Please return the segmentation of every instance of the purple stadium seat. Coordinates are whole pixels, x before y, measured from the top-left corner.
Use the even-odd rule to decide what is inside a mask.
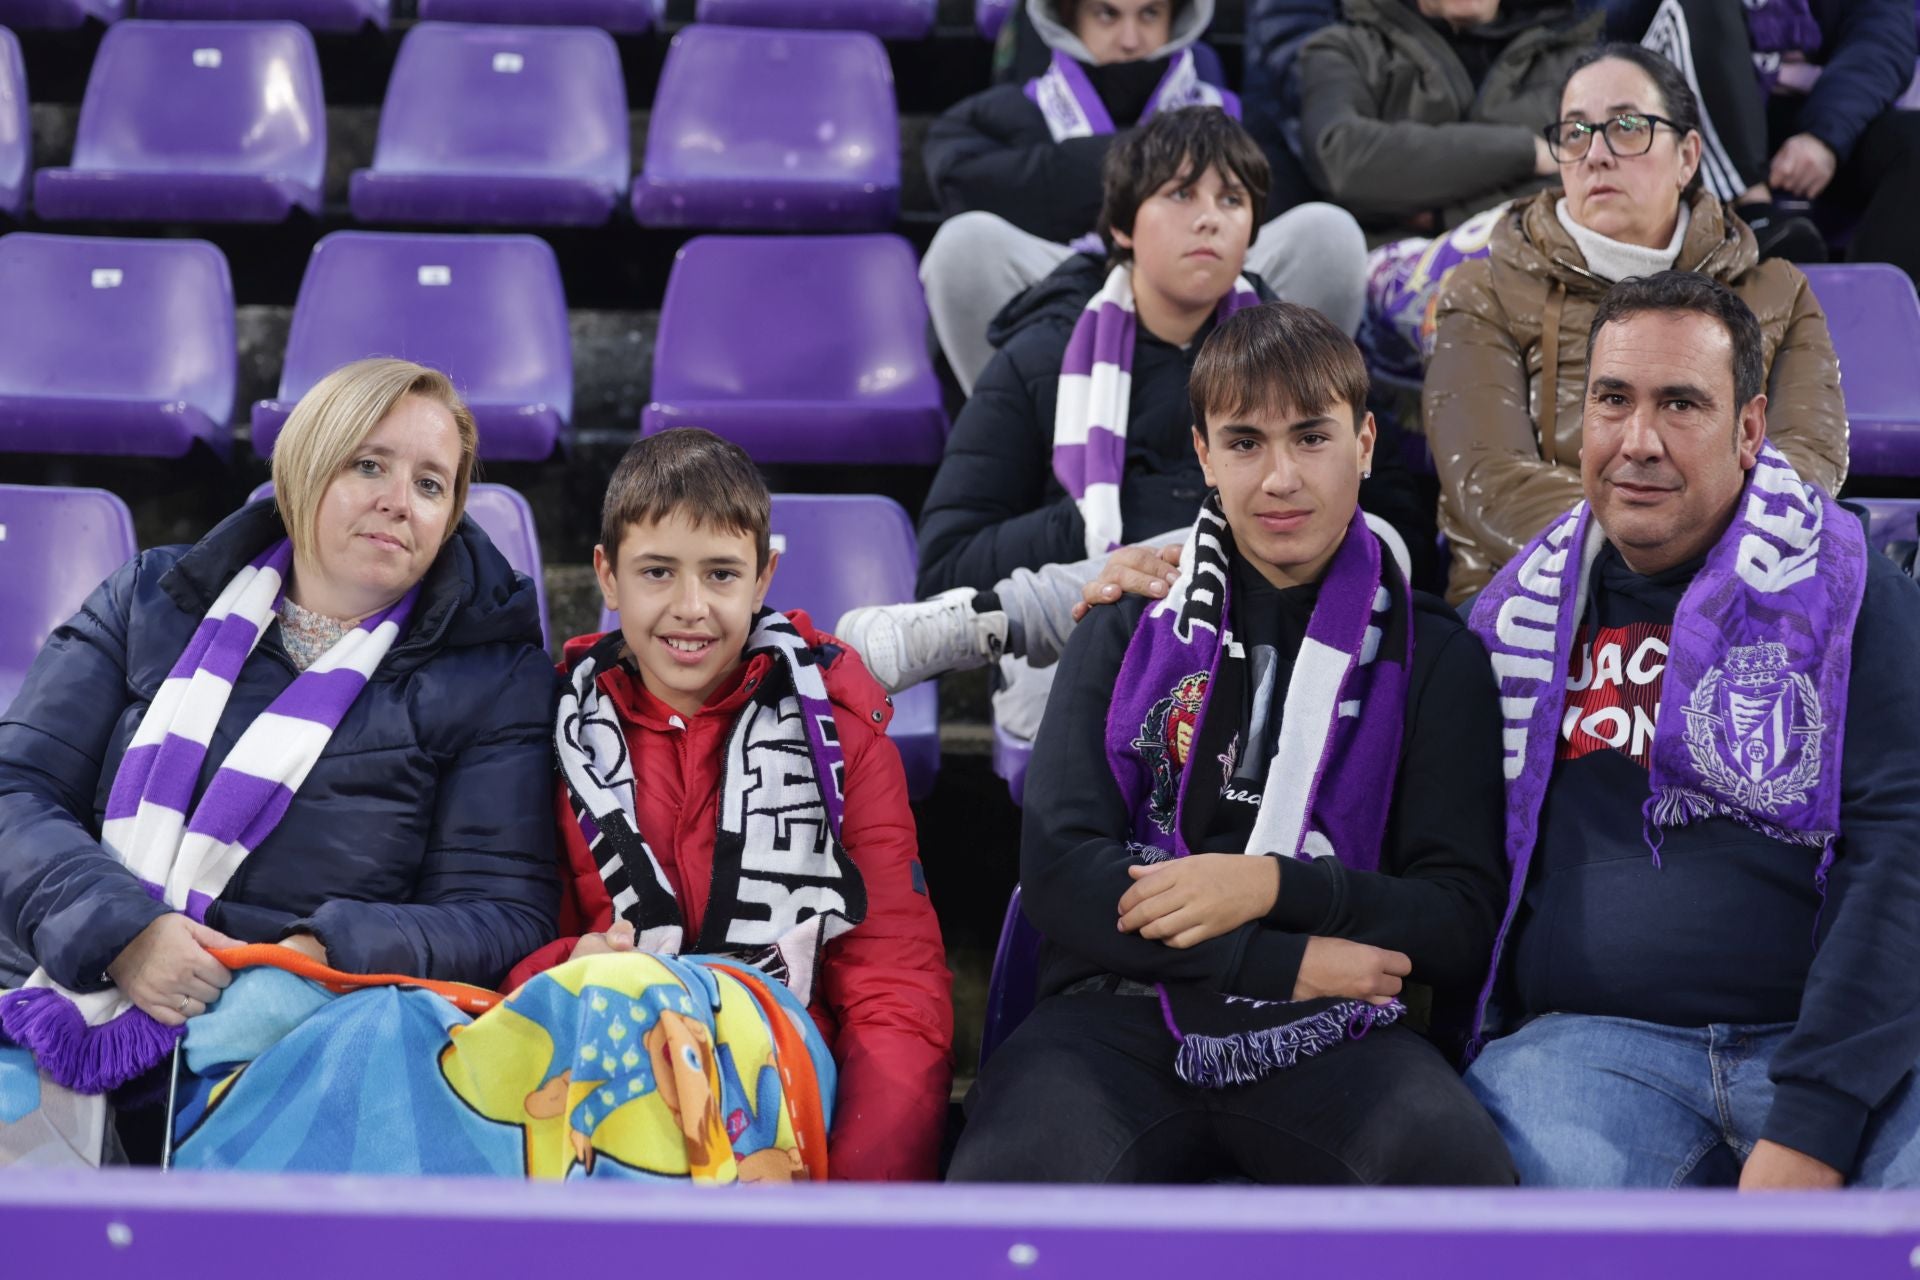
[[[423,22],[409,32],[401,46],[386,95],[372,168],[352,174],[350,199],[353,215],[363,221],[513,225],[597,225],[606,223],[631,183],[628,107],[619,52],[607,32],[587,28],[475,26]]]
[[[465,511],[486,534],[514,570],[529,577],[534,585],[543,640],[549,636],[548,610],[539,540],[531,507],[519,492],[505,485],[477,483],[470,486]],[[249,502],[272,496],[275,488],[270,481],[256,487],[248,496]]]
[[[281,20],[297,22],[316,32],[354,32],[369,25],[385,31],[391,19],[391,0],[139,0],[139,15],[146,19],[187,20]]]
[[[780,28],[808,28],[867,32],[884,39],[913,40],[926,38],[934,26],[938,0],[697,0],[696,17],[697,22],[747,27]]]
[[[652,108],[643,171],[633,187],[633,209],[638,221],[645,226],[828,231],[884,229],[896,219],[900,182],[899,130],[889,62],[881,42],[864,32],[779,31],[695,25],[673,37]]]
[[[42,169],[35,177],[35,212],[43,219],[252,222],[281,222],[295,207],[318,213],[326,156],[326,122],[317,54],[309,31],[293,23],[166,23],[137,21],[115,24],[101,41],[82,104],[71,168]]]
[[[1868,541],[1875,549],[1885,551],[1891,542],[1920,542],[1920,499],[1874,498],[1848,498],[1848,503],[1865,508],[1869,512]]]
[[[476,415],[482,460],[544,461],[564,438],[572,413],[573,373],[566,304],[556,258],[546,242],[533,236],[455,236],[338,232],[324,238],[314,249],[296,303],[278,397],[253,406],[253,449],[264,458],[297,399],[341,363],[372,356],[399,356],[442,370],[452,378]]]
[[[423,21],[589,26],[619,34],[642,35],[661,23],[665,0],[418,0],[418,17]]]
[[[857,606],[912,599],[918,550],[912,525],[904,510],[890,498],[868,495],[773,494],[772,531],[780,556],[766,604],[778,610],[805,609],[817,628],[830,629],[844,612]],[[940,764],[937,686],[928,681],[893,697],[894,715],[888,732],[902,756],[911,798],[920,799],[931,792]],[[619,628],[619,614],[603,610],[598,629],[605,631]]]
[[[652,401],[642,413],[643,433],[684,425],[702,425],[742,445],[757,461],[826,464],[860,463],[934,464],[941,458],[947,423],[925,343],[926,310],[911,246],[891,234],[807,239],[701,236],[680,249],[667,285],[654,355]]]
[[[11,703],[31,663],[53,630],[77,611],[88,595],[137,551],[131,515],[119,497],[104,490],[0,485],[0,713]]]
[[[32,143],[27,81],[23,59],[17,37],[5,27],[0,27],[0,214],[18,217],[23,209]]]
[[[980,1067],[1032,1010],[1036,1002],[1039,956],[1043,938],[1021,911],[1021,889],[1016,885],[1009,900],[991,971],[978,1062]]]
[[[1850,425],[1850,473],[1857,475],[1920,478],[1920,372],[1916,372],[1914,354],[1920,351],[1920,300],[1911,281],[1900,269],[1884,264],[1806,266],[1805,274],[1826,315],[1840,367],[1842,389]]]
[[[1012,9],[1011,0],[976,0],[975,9],[976,27],[982,37],[991,42],[996,40]]]
[[[0,25],[21,29],[72,29],[82,25],[90,18],[105,23],[112,23],[124,17],[129,9],[128,0],[0,0]]]
[[[228,451],[237,373],[234,301],[226,259],[212,244],[189,240],[153,241],[17,233],[0,238],[0,452],[71,453],[183,456],[198,439],[223,457]]]

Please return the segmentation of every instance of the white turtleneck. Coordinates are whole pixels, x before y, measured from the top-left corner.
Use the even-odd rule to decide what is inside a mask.
[[[1614,240],[1577,223],[1570,214],[1568,202],[1563,196],[1555,205],[1556,217],[1579,247],[1589,270],[1612,283],[1632,277],[1647,276],[1672,268],[1676,261],[1690,222],[1690,209],[1685,202],[1680,204],[1672,238],[1664,249],[1655,249]]]

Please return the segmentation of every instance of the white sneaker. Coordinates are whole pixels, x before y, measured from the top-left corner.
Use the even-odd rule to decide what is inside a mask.
[[[980,667],[998,659],[1006,643],[1008,623],[1005,611],[976,612],[971,603],[977,592],[972,588],[955,588],[923,602],[852,609],[839,619],[833,633],[857,650],[871,673],[889,693],[897,693],[941,673]]]

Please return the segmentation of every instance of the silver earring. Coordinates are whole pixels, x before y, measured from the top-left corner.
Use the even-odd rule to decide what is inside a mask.
[[[1371,468],[1367,469],[1363,469],[1362,476],[1363,480],[1371,478]]]

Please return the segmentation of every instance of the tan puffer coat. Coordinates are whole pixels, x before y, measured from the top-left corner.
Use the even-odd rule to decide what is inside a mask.
[[[1424,383],[1423,419],[1442,487],[1440,526],[1452,547],[1449,599],[1456,604],[1483,588],[1497,568],[1583,496],[1579,464],[1587,334],[1608,282],[1587,270],[1582,252],[1555,215],[1558,188],[1516,205],[1494,229],[1490,256],[1453,269],[1439,299],[1435,350]],[[1837,364],[1823,312],[1801,270],[1782,260],[1759,261],[1752,230],[1704,190],[1692,196],[1690,224],[1675,265],[1727,282],[1755,312],[1764,336],[1768,435],[1804,477],[1836,493],[1847,474],[1848,430]]]

